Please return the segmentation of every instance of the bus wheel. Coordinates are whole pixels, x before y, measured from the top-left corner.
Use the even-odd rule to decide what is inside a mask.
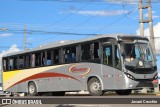
[[[59,92],[52,92],[52,95],[55,96],[64,96],[65,94],[65,92],[63,91]]]
[[[93,96],[99,96],[104,94],[104,92],[102,90],[102,86],[99,80],[100,79],[95,78],[91,78],[88,82],[88,85],[87,83],[89,93]]]
[[[131,94],[132,90],[116,90],[116,93],[119,95],[127,95]]]
[[[28,86],[28,92],[29,96],[35,96],[39,93],[37,93],[37,88],[34,82],[30,82]]]

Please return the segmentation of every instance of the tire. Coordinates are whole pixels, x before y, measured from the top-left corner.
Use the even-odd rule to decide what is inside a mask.
[[[55,96],[64,96],[65,94],[65,92],[63,91],[59,92],[52,92],[52,95]]]
[[[90,95],[95,96],[100,96],[104,94],[104,91],[102,91],[102,86],[99,80],[100,79],[95,78],[91,78],[88,82],[87,86],[88,88],[88,92],[89,90]]]
[[[30,96],[34,96],[38,95],[36,84],[34,82],[30,82],[28,86],[28,95]]]
[[[119,95],[130,95],[132,91],[133,90],[118,90],[115,92]]]

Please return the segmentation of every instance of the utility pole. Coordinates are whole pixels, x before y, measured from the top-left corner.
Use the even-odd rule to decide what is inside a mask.
[[[155,47],[154,36],[153,26],[152,13],[151,0],[147,0],[147,1],[146,5],[142,5],[144,4],[143,0],[140,0],[139,3],[139,11],[140,15],[139,16],[140,30],[140,35],[143,36],[144,36],[144,26],[145,22],[147,24],[149,24],[149,29],[150,41],[153,51],[154,57],[156,55],[156,51]],[[146,20],[144,20],[143,14],[143,10],[146,10],[144,9],[148,9],[148,19]],[[159,92],[159,87],[157,87],[155,88],[154,89],[155,92]],[[146,91],[145,89],[144,92]],[[154,59],[156,59],[155,57]]]
[[[142,3],[143,5],[142,0],[140,0],[139,11],[140,15],[139,16],[140,30],[140,35],[143,36],[144,36],[144,28],[143,15],[143,7]]]
[[[149,0],[147,1],[147,5],[143,5],[143,0],[140,0],[139,8],[140,18],[139,16],[140,22],[139,20],[140,26],[140,35],[143,36],[144,36],[144,26],[145,22],[147,24],[149,24],[149,28],[150,38],[151,45],[154,52],[155,54],[155,49],[154,36],[153,27],[152,12],[151,7],[152,9],[151,4],[151,0]],[[148,9],[148,19],[146,20],[144,20],[143,15],[143,10],[146,10],[144,9]]]
[[[26,50],[26,25],[24,25],[24,50]]]

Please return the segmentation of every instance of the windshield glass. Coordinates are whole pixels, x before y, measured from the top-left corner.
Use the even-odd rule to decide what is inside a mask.
[[[123,60],[122,64],[123,62],[125,69],[126,69],[132,72],[139,74],[149,74],[155,72],[157,69],[156,63],[154,59],[151,47],[149,43],[149,41],[137,39],[131,39],[133,40],[128,39],[124,39],[124,40],[119,42],[120,44],[120,52]]]
[[[150,47],[148,43],[125,43],[124,45],[125,57],[124,57],[126,62],[130,62],[136,59],[147,62],[152,62],[153,61],[153,57],[152,56]]]

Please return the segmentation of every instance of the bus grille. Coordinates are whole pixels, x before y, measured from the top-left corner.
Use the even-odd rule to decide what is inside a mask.
[[[127,66],[126,64],[125,68],[126,66],[126,69],[131,71],[132,72],[133,72],[137,74],[151,74],[157,71],[157,66],[150,68],[136,68],[132,66]]]
[[[153,87],[153,83],[150,81],[140,81],[140,83],[136,86],[139,87]]]

